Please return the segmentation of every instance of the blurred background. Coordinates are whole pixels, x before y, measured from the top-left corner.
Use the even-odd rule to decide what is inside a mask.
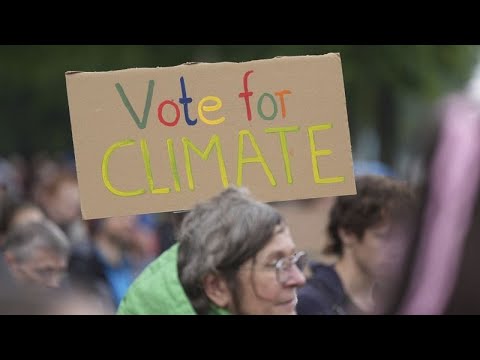
[[[167,67],[189,62],[214,62],[225,61],[238,62],[282,56],[317,55],[333,52],[341,54],[354,163],[356,173],[373,173],[391,175],[401,178],[414,175],[415,155],[423,144],[419,140],[429,120],[429,113],[433,105],[446,94],[465,88],[472,80],[478,60],[480,47],[471,45],[278,45],[127,45],[2,45],[0,51],[0,180],[7,185],[12,196],[32,202],[60,226],[74,242],[96,237],[101,238],[127,227],[135,239],[134,253],[140,267],[172,244],[175,221],[173,214],[155,214],[140,216],[126,224],[109,225],[85,224],[79,219],[78,193],[66,186],[72,181],[65,174],[76,176],[65,79],[65,71],[105,71],[139,67]],[[321,253],[325,240],[324,226],[332,198],[275,203],[276,207],[286,216],[297,244],[308,251],[312,258],[328,261]]]
[[[378,160],[396,169],[401,167],[402,159],[409,150],[412,138],[425,115],[423,111],[441,95],[464,86],[472,74],[478,55],[478,46],[444,45],[338,45],[195,45],[133,46],[113,45],[109,46],[57,45],[46,46],[38,45],[0,46],[0,102],[0,155],[20,154],[29,157],[38,152],[48,152],[57,156],[71,156],[73,147],[70,126],[65,80],[65,72],[70,70],[89,71],[105,71],[136,67],[174,66],[189,61],[207,62],[228,61],[238,62],[279,56],[310,55],[339,52],[342,57],[350,129],[355,159]]]

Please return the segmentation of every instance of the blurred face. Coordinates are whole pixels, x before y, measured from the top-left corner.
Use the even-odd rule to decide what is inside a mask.
[[[367,229],[364,234],[362,239],[352,242],[352,252],[355,259],[360,268],[367,274],[373,278],[377,278],[381,277],[388,278],[394,275],[399,269],[402,260],[402,256],[404,248],[405,240],[400,238],[400,233],[393,231],[391,224],[382,224]]]
[[[48,201],[47,210],[49,217],[58,224],[62,225],[70,223],[79,217],[80,212],[78,184],[70,181],[66,181],[60,184],[52,198]]]
[[[29,207],[25,208],[20,210],[21,211],[16,212],[11,221],[11,222],[10,226],[14,227],[15,226],[19,226],[27,224],[27,223],[36,222],[43,220],[45,217],[43,213],[39,208],[33,207]]]
[[[59,254],[52,250],[44,248],[36,248],[28,259],[21,260],[17,259],[13,259],[9,262],[12,272],[17,279],[23,282],[36,284],[52,288],[56,288],[60,286],[62,280],[65,274],[67,265],[67,256],[65,255]]]
[[[105,219],[104,230],[105,234],[119,245],[127,246],[131,245],[134,237],[134,232],[136,224],[136,220],[135,216],[118,216]]]
[[[288,227],[278,227],[276,232],[269,243],[260,251],[254,259],[251,259],[242,265],[238,273],[239,291],[239,295],[238,304],[240,304],[240,308],[238,312],[244,314],[270,314],[274,315],[289,314],[294,315],[297,301],[296,288],[305,284],[305,277],[301,270],[291,261],[294,257],[296,250],[295,245],[290,234]],[[276,264],[281,260],[282,270],[277,270]]]

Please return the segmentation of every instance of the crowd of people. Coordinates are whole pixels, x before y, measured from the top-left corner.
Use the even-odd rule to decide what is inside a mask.
[[[308,254],[297,247],[289,222],[274,206],[257,201],[247,189],[232,186],[187,212],[126,216],[87,221],[81,219],[78,187],[73,160],[37,155],[28,162],[17,156],[0,159],[0,313],[30,314],[298,314],[302,315],[391,314],[455,314],[480,312],[480,298],[477,253],[480,224],[480,144],[476,135],[480,135],[480,102],[464,93],[447,96],[437,109],[435,128],[423,157],[424,174],[417,182],[402,180],[391,175],[359,175],[356,179],[357,195],[335,197],[328,211],[326,229],[330,239],[323,252],[336,258],[333,263],[325,264],[308,258]]]

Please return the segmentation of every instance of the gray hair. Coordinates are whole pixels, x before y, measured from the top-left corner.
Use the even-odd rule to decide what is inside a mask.
[[[70,244],[67,237],[59,227],[49,220],[45,219],[44,220],[25,224],[15,227],[7,234],[4,246],[4,251],[9,251],[20,261],[28,259],[36,248],[46,248],[62,255],[68,255],[70,248]]]
[[[237,294],[236,277],[239,268],[243,263],[252,258],[269,243],[275,232],[276,226],[284,223],[282,216],[273,208],[252,198],[247,189],[232,187],[206,202],[197,205],[183,220],[179,233],[179,243],[178,268],[180,280],[194,308],[198,314],[207,314],[210,308],[210,302],[203,288],[203,280],[207,274],[213,273],[224,276],[231,291],[234,295],[234,301],[238,300]]]

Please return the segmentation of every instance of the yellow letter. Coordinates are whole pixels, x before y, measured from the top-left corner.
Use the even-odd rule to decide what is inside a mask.
[[[151,194],[162,194],[169,193],[171,189],[167,188],[153,188],[155,187],[153,178],[152,173],[150,160],[149,151],[145,140],[143,138],[141,141],[141,147],[144,163],[146,174],[150,189]]]
[[[113,144],[105,153],[103,158],[102,165],[102,175],[103,181],[107,189],[114,194],[123,197],[128,197],[140,195],[146,192],[144,189],[140,189],[132,191],[122,191],[114,188],[109,179],[108,166],[109,161],[110,157],[115,150],[121,147],[132,145],[136,142],[133,140],[127,139]]]
[[[329,155],[333,152],[328,149],[320,150],[316,150],[314,136],[314,131],[327,130],[331,128],[333,124],[327,123],[329,124],[325,124],[309,127],[308,129],[310,145],[312,160],[312,165],[315,183],[320,184],[328,184],[341,182],[345,182],[345,177],[340,177],[320,178],[318,168],[317,156],[325,156]]]
[[[293,127],[273,128],[269,128],[265,129],[265,133],[279,133],[280,135],[281,146],[284,163],[287,179],[288,185],[293,183],[289,158],[288,154],[287,143],[286,139],[285,132],[298,132],[300,128],[299,126],[291,126]]]
[[[175,155],[173,147],[173,140],[171,139],[167,139],[167,144],[170,163],[170,167],[174,178],[174,186],[176,191],[178,192],[181,190],[180,185],[180,181],[177,167]]]
[[[237,177],[237,185],[242,187],[243,177],[243,164],[248,163],[253,163],[257,162],[261,163],[265,173],[269,180],[272,186],[276,186],[276,182],[268,166],[265,161],[257,144],[252,134],[247,130],[241,130],[239,133],[239,141],[238,160],[237,164],[238,168]],[[257,155],[256,157],[250,158],[243,158],[244,142],[244,135],[248,135],[248,136]]]
[[[205,96],[198,104],[198,114],[200,119],[207,124],[212,125],[217,125],[221,123],[225,120],[225,117],[221,117],[217,119],[213,120],[208,120],[203,114],[203,112],[211,112],[219,110],[222,106],[222,102],[221,99],[215,96]],[[206,106],[202,105],[207,101],[210,101],[208,100],[216,102],[216,104],[212,106]]]
[[[224,159],[223,158],[222,150],[219,137],[218,135],[213,135],[205,151],[203,152],[194,146],[188,138],[184,137],[183,136],[182,140],[184,147],[184,152],[186,169],[188,181],[189,186],[190,190],[194,190],[194,185],[189,151],[187,147],[191,147],[203,160],[207,160],[212,149],[215,144],[217,151],[218,163],[220,171],[221,178],[224,188],[228,188],[228,182]]]

